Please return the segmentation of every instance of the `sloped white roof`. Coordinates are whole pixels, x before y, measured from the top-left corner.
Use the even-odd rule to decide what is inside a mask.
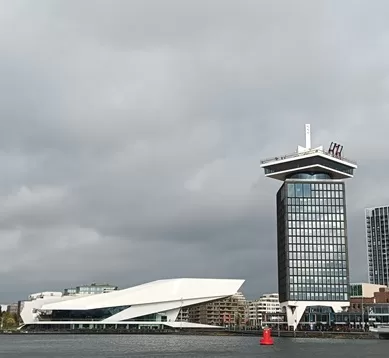
[[[235,294],[243,284],[245,280],[237,279],[210,279],[188,278],[180,278],[178,279],[168,279],[155,281],[125,289],[73,299],[75,300],[53,303],[49,303],[42,306],[42,310],[84,310],[108,307],[142,305],[156,303],[176,301],[184,301],[196,299],[201,299],[210,300]]]

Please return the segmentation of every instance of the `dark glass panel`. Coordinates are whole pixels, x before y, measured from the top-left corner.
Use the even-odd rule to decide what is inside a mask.
[[[51,315],[40,315],[43,320],[45,316],[49,319],[53,321],[84,321],[82,320],[89,321],[97,321],[105,319],[114,315],[130,307],[131,306],[118,306],[114,307],[110,307],[85,310],[53,310]]]

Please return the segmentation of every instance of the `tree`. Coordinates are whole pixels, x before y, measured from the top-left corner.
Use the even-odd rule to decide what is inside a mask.
[[[240,313],[236,312],[238,313],[235,313],[235,322],[236,326],[240,327],[241,321],[241,317]]]
[[[1,312],[1,316],[2,328],[5,329],[15,328],[17,325],[17,315],[14,313],[5,312]]]

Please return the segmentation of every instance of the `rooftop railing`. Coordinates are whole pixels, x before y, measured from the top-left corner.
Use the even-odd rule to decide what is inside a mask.
[[[283,155],[284,156],[275,157],[263,160],[261,160],[260,164],[265,164],[274,161],[288,159],[300,157],[316,153],[320,153],[349,163],[354,165],[358,164],[354,161],[342,156],[331,153],[330,152],[318,149],[312,149],[314,150],[309,150],[302,152],[295,152],[291,154]]]

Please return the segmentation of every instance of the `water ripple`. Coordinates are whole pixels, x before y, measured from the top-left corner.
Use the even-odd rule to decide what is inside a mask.
[[[63,358],[76,357],[87,358],[91,357],[95,358],[106,357],[113,358],[136,357],[227,357],[300,358],[348,357],[359,358],[374,358],[387,356],[389,349],[389,341],[379,340],[354,340],[299,338],[275,338],[275,345],[270,347],[260,346],[258,337],[201,336],[147,335],[44,335],[37,336],[31,335],[2,335],[0,339],[0,357],[53,358]]]

